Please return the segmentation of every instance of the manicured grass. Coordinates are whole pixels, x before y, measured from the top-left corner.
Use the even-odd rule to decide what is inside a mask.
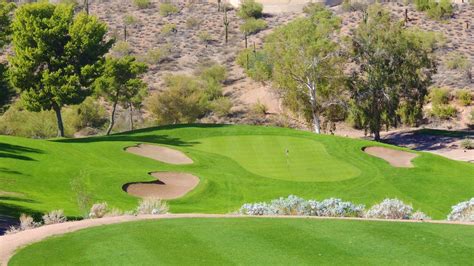
[[[394,168],[383,160],[364,153],[361,149],[366,146],[383,145],[375,142],[323,135],[318,136],[313,133],[281,128],[246,126],[219,126],[189,125],[148,129],[106,137],[46,141],[4,136],[0,136],[0,191],[14,192],[18,194],[0,192],[0,213],[18,215],[22,212],[39,213],[62,208],[68,216],[81,215],[70,182],[75,179],[83,180],[94,202],[105,201],[111,206],[129,210],[136,206],[138,199],[128,195],[120,189],[124,183],[154,180],[146,173],[154,171],[184,171],[200,176],[201,182],[196,189],[183,198],[170,202],[171,212],[225,213],[237,210],[244,202],[266,201],[291,194],[306,198],[322,199],[332,197],[338,197],[367,205],[371,205],[387,197],[397,197],[437,219],[444,219],[449,212],[452,205],[470,198],[474,195],[474,165],[450,160],[423,152],[413,161],[415,168]],[[139,143],[148,143],[164,145],[183,151],[193,159],[194,165],[170,165],[124,152],[123,148]],[[288,159],[284,151],[287,147],[289,151]]]
[[[474,226],[429,224],[328,220],[292,219],[225,218],[221,219],[182,219],[147,221],[112,225],[87,229],[47,240],[27,247],[15,255],[9,265],[176,265],[227,265],[231,264],[248,265],[315,265],[322,264],[345,265],[349,264],[366,265],[471,265],[474,258]]]

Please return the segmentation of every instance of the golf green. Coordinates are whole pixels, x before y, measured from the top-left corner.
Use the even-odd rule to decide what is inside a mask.
[[[132,222],[91,228],[45,240],[22,249],[12,258],[9,265],[178,265],[316,265],[321,264],[344,265],[472,265],[474,250],[474,227],[470,226],[395,222],[351,221],[332,220],[260,218],[193,218],[189,219],[178,219]]]
[[[250,126],[210,125],[180,125],[145,129],[116,135],[76,139],[39,140],[5,136],[0,136],[0,213],[17,217],[22,213],[39,214],[56,209],[63,209],[68,216],[79,216],[88,210],[80,210],[77,199],[79,194],[89,199],[88,203],[107,202],[109,206],[127,210],[135,209],[139,199],[129,195],[121,189],[125,183],[154,181],[148,172],[165,171],[190,173],[200,178],[199,185],[182,198],[170,201],[170,211],[176,213],[190,212],[199,213],[226,213],[236,211],[243,203],[269,200],[294,194],[300,197],[320,200],[335,197],[370,206],[388,197],[401,199],[437,219],[444,219],[453,205],[471,198],[474,194],[474,164],[455,161],[427,153],[420,153],[413,161],[414,168],[398,168],[381,159],[364,153],[362,149],[367,146],[381,146],[398,148],[376,142],[325,135],[316,135],[310,132],[282,128]],[[136,145],[141,143],[160,145],[182,151],[194,161],[191,165],[173,165],[125,152],[124,148]]]

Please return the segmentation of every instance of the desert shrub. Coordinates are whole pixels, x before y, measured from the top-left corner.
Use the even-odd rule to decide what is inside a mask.
[[[263,13],[263,5],[254,1],[255,0],[242,0],[237,14],[240,18],[244,19],[251,18],[258,18],[262,17]]]
[[[213,37],[212,36],[209,32],[205,31],[202,31],[198,33],[198,37],[200,41],[207,44],[212,42],[213,41]]]
[[[138,8],[140,9],[144,9],[149,7],[151,3],[150,4],[150,0],[133,0],[134,5]]]
[[[145,101],[145,107],[154,117],[158,124],[192,123],[205,114],[207,109],[207,101],[202,82],[193,77],[183,75],[165,76],[165,83],[167,90],[159,93],[155,93],[149,96]]]
[[[147,52],[144,57],[139,59],[142,59],[140,60],[147,63],[151,65],[157,64],[162,62],[167,58],[169,57],[170,53],[170,49],[171,49],[169,45],[166,45],[166,46],[154,48],[147,51]]]
[[[124,16],[123,20],[124,24],[128,25],[132,25],[140,23],[139,22],[139,21],[135,16],[131,15],[127,15],[125,16]]]
[[[453,206],[452,207],[451,213],[448,215],[447,219],[450,221],[461,221],[474,222],[474,198],[471,198],[470,200],[458,203],[457,205]]]
[[[177,29],[176,24],[170,23],[168,23],[163,26],[160,32],[160,35],[163,36],[168,36],[177,31]]]
[[[239,211],[240,214],[249,215],[287,215],[310,216],[341,217],[362,217],[364,212],[365,206],[363,205],[357,205],[351,202],[345,202],[340,199],[332,198],[324,200],[320,202],[315,200],[305,200],[293,195],[291,195],[286,198],[281,198],[273,200],[269,203],[264,202],[243,204]]]
[[[272,66],[266,54],[262,51],[254,51],[251,49],[243,49],[238,55],[236,59],[237,64],[243,68],[244,68],[246,74],[251,78],[256,81],[266,81],[270,79],[272,75]]]
[[[445,104],[437,104],[432,106],[431,114],[432,116],[437,118],[446,120],[457,116],[457,110],[454,106]]]
[[[210,110],[215,114],[220,117],[224,117],[229,115],[231,113],[232,103],[230,99],[226,97],[220,97],[210,102]]]
[[[67,219],[64,215],[64,211],[62,210],[54,210],[50,212],[43,215],[42,218],[45,225],[54,224],[63,223],[67,221]]]
[[[123,41],[119,41],[115,43],[115,44],[112,48],[112,55],[114,55],[116,57],[122,57],[128,55],[129,55],[132,53],[132,49],[129,44],[128,42]]]
[[[410,205],[406,205],[403,201],[396,199],[385,199],[380,203],[373,206],[367,211],[366,216],[368,218],[391,219],[410,219],[414,208]]]
[[[186,20],[186,27],[190,29],[197,28],[201,25],[202,21],[195,17],[191,17]]]
[[[430,4],[431,0],[416,0],[414,1],[416,9],[419,11],[425,11],[429,9],[430,8]]]
[[[444,63],[446,67],[447,68],[451,70],[462,69],[467,68],[470,63],[468,57],[464,54],[457,52],[452,52],[448,54],[447,53]]]
[[[264,104],[259,101],[257,101],[257,102],[251,105],[250,110],[251,114],[259,116],[263,116],[267,114],[268,112],[268,107]]]
[[[446,45],[447,40],[445,36],[442,32],[430,31],[426,31],[421,29],[417,27],[411,27],[407,29],[407,33],[409,34],[409,38],[418,42],[422,48],[423,47],[426,50],[432,52],[437,49],[442,47]]]
[[[458,90],[456,93],[456,97],[460,104],[466,106],[470,105],[472,101],[472,95],[470,91],[471,90],[465,89],[461,90]]]
[[[431,217],[422,212],[418,210],[418,211],[415,212],[411,215],[410,219],[413,220],[431,220]]]
[[[310,203],[310,215],[314,216],[337,217],[362,217],[364,213],[365,207],[364,205],[357,205],[351,202],[345,202],[340,199],[336,198],[332,198],[321,201],[322,202],[312,201]]]
[[[454,13],[454,9],[452,4],[450,0],[439,0],[439,2],[438,2],[434,0],[430,0],[430,5],[428,9],[429,10],[426,10],[428,16],[431,18],[439,20],[444,19],[448,19],[452,17]]]
[[[407,104],[405,102],[401,102],[399,108],[397,111],[398,116],[400,117],[400,121],[405,125],[412,126],[417,126],[419,123],[423,118],[423,110],[411,105]]]
[[[158,198],[150,197],[152,198],[146,198],[140,201],[139,205],[137,208],[137,213],[140,214],[164,214],[168,212],[169,208],[166,202]]]
[[[362,11],[366,11],[368,7],[368,5],[367,3],[359,2],[353,2],[349,0],[344,0],[341,6],[342,10],[345,12],[351,12]]]
[[[105,108],[95,100],[89,96],[85,101],[78,105],[72,106],[64,111],[64,120],[66,127],[70,128],[75,131],[78,131],[82,129],[87,127],[96,128],[101,128],[107,121],[107,114]]]
[[[42,223],[35,222],[33,218],[33,217],[30,216],[25,214],[21,214],[20,219],[19,217],[20,222],[19,226],[11,226],[6,232],[6,234],[12,234],[23,231],[36,228],[42,225],[40,224]]]
[[[103,203],[97,203],[92,206],[89,213],[89,218],[101,218],[105,216],[107,214],[108,210],[108,204],[105,202],[101,202]]]
[[[471,139],[465,138],[467,139],[463,139],[460,144],[461,148],[466,149],[474,149],[474,143]]]
[[[174,14],[178,13],[179,11],[178,7],[170,3],[163,3],[159,5],[159,11],[160,15],[164,17]]]
[[[227,79],[227,72],[225,67],[221,65],[217,64],[213,64],[209,66],[203,66],[199,68],[196,74],[203,80],[207,82],[211,82],[222,83]]]
[[[448,89],[442,88],[435,88],[431,89],[428,96],[433,105],[448,104],[450,100],[451,97],[450,92]]]
[[[259,32],[267,28],[267,22],[262,19],[249,18],[245,20],[245,21],[242,25],[241,23],[240,30],[241,32],[247,35],[251,35]]]

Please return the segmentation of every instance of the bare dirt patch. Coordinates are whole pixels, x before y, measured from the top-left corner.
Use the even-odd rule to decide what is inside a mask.
[[[156,172],[150,174],[157,179],[156,181],[146,182],[138,182],[125,184],[123,187],[124,191],[131,195],[144,198],[149,197],[157,197],[163,199],[175,199],[183,196],[195,188],[199,183],[199,178],[191,174],[175,172]]]
[[[190,164],[194,162],[186,155],[183,152],[169,148],[161,146],[152,145],[144,144],[139,144],[139,145],[131,147],[126,148],[126,151],[137,155],[149,158],[170,164]]]
[[[407,168],[414,167],[410,161],[419,155],[413,153],[397,150],[387,148],[383,147],[364,147],[364,152],[376,157],[383,159],[388,162],[395,167],[403,167]]]

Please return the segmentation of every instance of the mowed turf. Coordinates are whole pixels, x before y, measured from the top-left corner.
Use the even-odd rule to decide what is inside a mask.
[[[398,197],[436,219],[444,219],[449,212],[452,205],[470,198],[474,195],[474,164],[449,160],[432,154],[422,153],[413,160],[414,168],[395,168],[383,160],[364,153],[361,149],[366,146],[383,145],[375,142],[324,135],[290,129],[254,126],[188,125],[153,128],[118,135],[80,139],[42,140],[0,136],[0,214],[17,215],[23,212],[36,214],[62,208],[68,216],[81,215],[71,181],[80,180],[92,202],[107,202],[109,206],[129,210],[135,208],[139,199],[122,192],[122,185],[129,182],[152,181],[148,173],[155,171],[178,171],[191,173],[199,177],[201,181],[197,188],[181,199],[170,201],[170,212],[228,213],[237,210],[243,203],[269,200],[292,194],[306,198],[322,199],[336,197],[370,206],[388,197]],[[125,152],[124,148],[140,143],[163,145],[183,151],[195,162],[190,165],[171,165]]]
[[[474,258],[474,226],[410,223],[300,219],[236,218],[204,219],[177,219],[136,222],[97,227],[48,239],[20,250],[12,259],[9,265],[174,265],[316,265],[321,264],[344,265],[350,264],[359,265],[471,265]]]

